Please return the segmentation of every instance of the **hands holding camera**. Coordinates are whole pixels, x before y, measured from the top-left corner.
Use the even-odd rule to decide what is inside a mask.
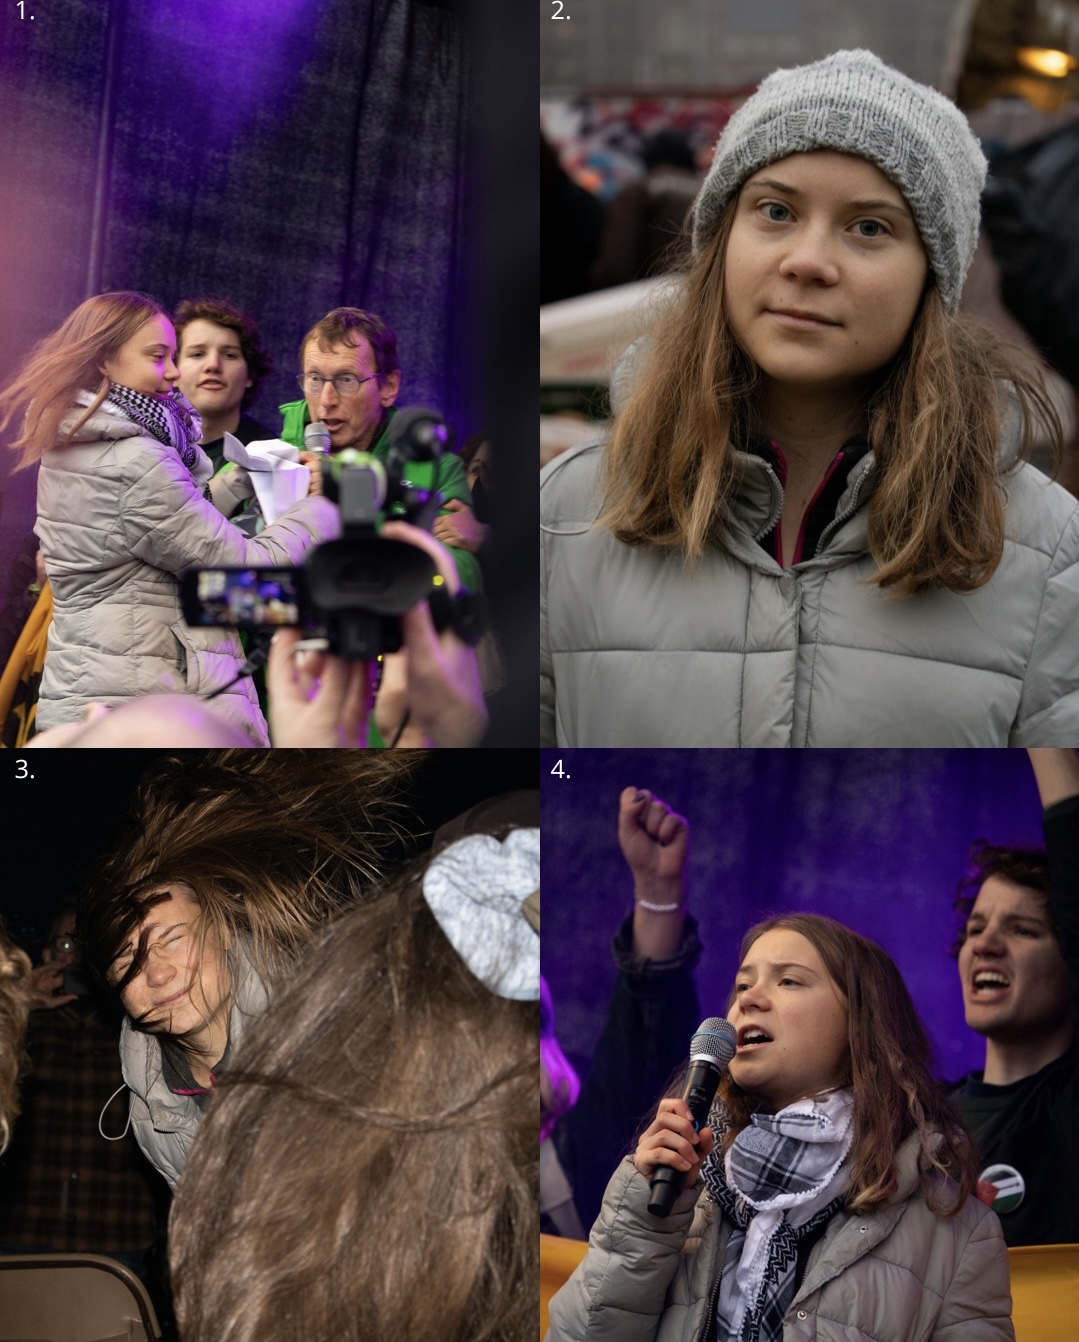
[[[421,601],[401,616],[402,650],[384,657],[382,677],[376,696],[369,663],[350,663],[324,652],[296,648],[302,638],[298,630],[284,628],[275,634],[267,666],[270,734],[274,747],[328,747],[361,748],[367,745],[372,714],[387,745],[456,747],[477,745],[488,721],[475,651],[450,628],[437,633],[426,601]],[[380,535],[416,545],[431,555],[451,595],[461,586],[451,556],[430,533],[406,523],[397,521],[384,524]]]

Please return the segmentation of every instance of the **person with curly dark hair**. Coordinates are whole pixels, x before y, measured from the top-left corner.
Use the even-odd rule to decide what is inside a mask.
[[[264,348],[255,320],[224,298],[207,297],[181,300],[173,314],[178,345],[177,364],[180,370],[180,388],[202,416],[204,451],[220,466],[211,449],[227,430],[245,443],[259,437],[272,438],[273,431],[246,413],[255,398],[260,384],[272,369],[272,358]]]
[[[1079,1055],[1076,1042],[1076,1015],[1079,1008],[1079,755],[1070,749],[1030,749],[1029,753],[1043,806],[1044,850],[976,844],[954,903],[964,922],[953,950],[958,964],[967,1024],[986,1040],[984,1070],[970,1073],[956,1087],[955,1100],[975,1140],[980,1159],[978,1195],[998,1212],[1008,1245],[1079,1242]]]

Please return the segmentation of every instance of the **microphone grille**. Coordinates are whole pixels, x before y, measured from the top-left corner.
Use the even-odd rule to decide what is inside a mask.
[[[734,1056],[737,1046],[737,1036],[734,1027],[724,1018],[712,1017],[703,1021],[691,1041],[690,1050],[691,1059],[702,1055],[713,1059],[721,1066],[726,1066]]]
[[[331,446],[331,440],[329,432],[323,422],[312,422],[305,427],[304,434],[304,445],[306,449],[328,453]]]

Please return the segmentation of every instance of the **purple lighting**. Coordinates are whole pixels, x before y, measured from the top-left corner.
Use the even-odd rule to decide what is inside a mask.
[[[896,960],[934,1043],[939,1073],[950,1079],[981,1066],[984,1045],[965,1025],[956,968],[947,951],[956,927],[951,901],[974,839],[1041,843],[1040,801],[1025,750],[680,751],[543,751],[541,769],[544,894],[543,967],[556,1002],[559,1037],[569,1052],[588,1057],[600,1030],[614,981],[609,941],[632,902],[632,886],[617,844],[616,822],[619,794],[625,786],[648,787],[689,819],[691,834],[688,907],[699,922],[704,951],[697,975],[703,1015],[722,1014],[736,965],[740,937],[752,923],[772,913],[799,910],[828,914],[876,941]],[[559,759],[568,778],[551,775]]]

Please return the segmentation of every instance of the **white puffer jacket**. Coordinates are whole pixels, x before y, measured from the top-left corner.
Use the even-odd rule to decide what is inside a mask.
[[[784,1319],[783,1342],[1006,1342],[1013,1342],[1007,1251],[996,1214],[972,1197],[953,1217],[943,1218],[931,1211],[920,1188],[917,1133],[910,1135],[897,1152],[897,1187],[887,1202],[866,1213],[837,1212],[810,1251],[803,1278]],[[615,1172],[590,1237],[588,1254],[550,1303],[548,1342],[699,1342],[707,1333],[715,1303],[716,1274],[731,1227],[700,1184],[682,1192],[666,1220],[648,1214],[649,1183],[626,1158]],[[941,1189],[947,1206],[950,1190]]]
[[[203,497],[202,485],[212,469],[203,453],[194,479],[175,450],[151,437],[107,403],[80,429],[74,441],[44,453],[39,471],[37,532],[54,597],[54,612],[39,697],[38,723],[41,728],[80,720],[86,705],[95,700],[113,707],[144,694],[179,689],[201,696],[228,683],[245,660],[237,634],[223,629],[191,629],[182,621],[178,576],[191,567],[297,565],[315,544],[338,534],[337,507],[317,496],[303,499],[254,539],[248,539]],[[214,702],[261,745],[270,744],[254,688],[247,676]]]
[[[856,464],[816,553],[783,570],[757,542],[779,519],[783,491],[768,464],[750,453],[734,454],[740,474],[726,549],[712,549],[692,572],[675,552],[628,546],[591,526],[599,505],[603,445],[586,444],[554,460],[541,475],[541,745],[596,747],[909,747],[1070,746],[1079,740],[1079,501],[1028,464],[1005,474],[1007,540],[1002,561],[989,583],[968,595],[935,589],[904,600],[886,595],[870,581],[876,568],[867,550],[867,510],[876,468],[872,452]]]

